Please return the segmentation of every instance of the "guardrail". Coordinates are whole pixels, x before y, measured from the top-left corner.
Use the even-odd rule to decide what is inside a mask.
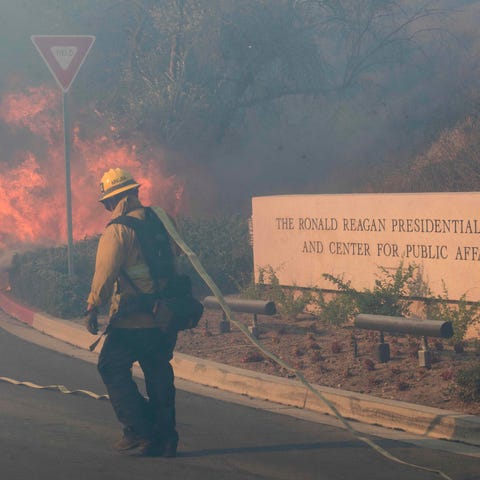
[[[253,314],[252,325],[248,327],[250,332],[254,337],[258,337],[258,322],[257,315],[273,315],[277,313],[276,306],[273,301],[253,300],[248,299],[232,298],[227,297],[226,302],[232,311],[243,313],[249,313]],[[206,296],[202,302],[205,308],[217,309],[221,309],[221,306],[216,297],[212,296]],[[230,331],[230,323],[227,319],[224,312],[220,325],[220,333],[225,333]]]
[[[422,343],[418,353],[419,365],[430,369],[432,357],[428,348],[427,337],[432,337],[451,338],[453,335],[453,324],[449,321],[443,321],[416,319],[401,317],[367,314],[360,314],[355,317],[354,323],[354,327],[364,329],[380,331],[380,342],[377,346],[377,357],[379,361],[384,363],[390,361],[390,351],[389,344],[384,342],[384,332],[397,333],[404,333],[418,336],[422,336]]]

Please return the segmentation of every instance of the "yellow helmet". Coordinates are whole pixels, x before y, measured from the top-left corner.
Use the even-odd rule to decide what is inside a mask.
[[[126,170],[119,168],[114,169],[111,169],[104,173],[100,185],[101,195],[100,201],[103,201],[120,193],[137,188],[141,185],[135,182],[131,174]]]

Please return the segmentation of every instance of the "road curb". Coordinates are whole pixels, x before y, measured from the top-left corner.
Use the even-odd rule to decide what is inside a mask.
[[[354,392],[315,385],[313,386],[334,405],[345,418],[389,428],[399,429],[409,432],[434,438],[452,440],[480,446],[480,416],[461,414],[461,413],[397,401],[384,399]],[[298,381],[263,374],[230,366],[180,353],[176,353],[172,362],[176,377],[186,380],[227,391],[277,403],[322,413],[333,414],[328,406]],[[81,325],[37,312],[21,305],[5,293],[0,292],[0,306],[5,312],[41,332],[82,349],[88,349],[94,338]]]

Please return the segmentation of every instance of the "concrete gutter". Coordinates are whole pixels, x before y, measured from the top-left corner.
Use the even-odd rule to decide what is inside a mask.
[[[480,446],[480,416],[470,415],[403,402],[382,399],[368,395],[315,385],[313,386],[334,405],[345,418],[361,422],[405,431],[434,438],[458,441]],[[180,353],[175,353],[172,363],[176,377],[211,387],[238,394],[326,414],[332,414],[328,406],[303,385],[297,381],[259,373],[230,366]],[[5,293],[0,292],[0,306],[6,313],[48,335],[82,349],[87,349],[95,338],[86,331],[84,327],[76,323],[55,318],[46,314],[37,312],[21,305]]]

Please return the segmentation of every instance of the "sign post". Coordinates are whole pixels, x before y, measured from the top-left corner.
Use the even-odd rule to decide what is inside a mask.
[[[70,147],[71,143],[70,132],[70,125],[67,104],[67,94],[79,70],[90,50],[95,40],[94,36],[81,35],[73,36],[45,35],[32,35],[31,40],[44,60],[55,79],[62,90],[63,119],[64,133],[64,149],[65,165],[66,187],[66,203],[67,233],[68,241],[67,245],[68,261],[68,272],[70,277],[74,275],[73,254],[73,238],[71,188],[70,159]]]

